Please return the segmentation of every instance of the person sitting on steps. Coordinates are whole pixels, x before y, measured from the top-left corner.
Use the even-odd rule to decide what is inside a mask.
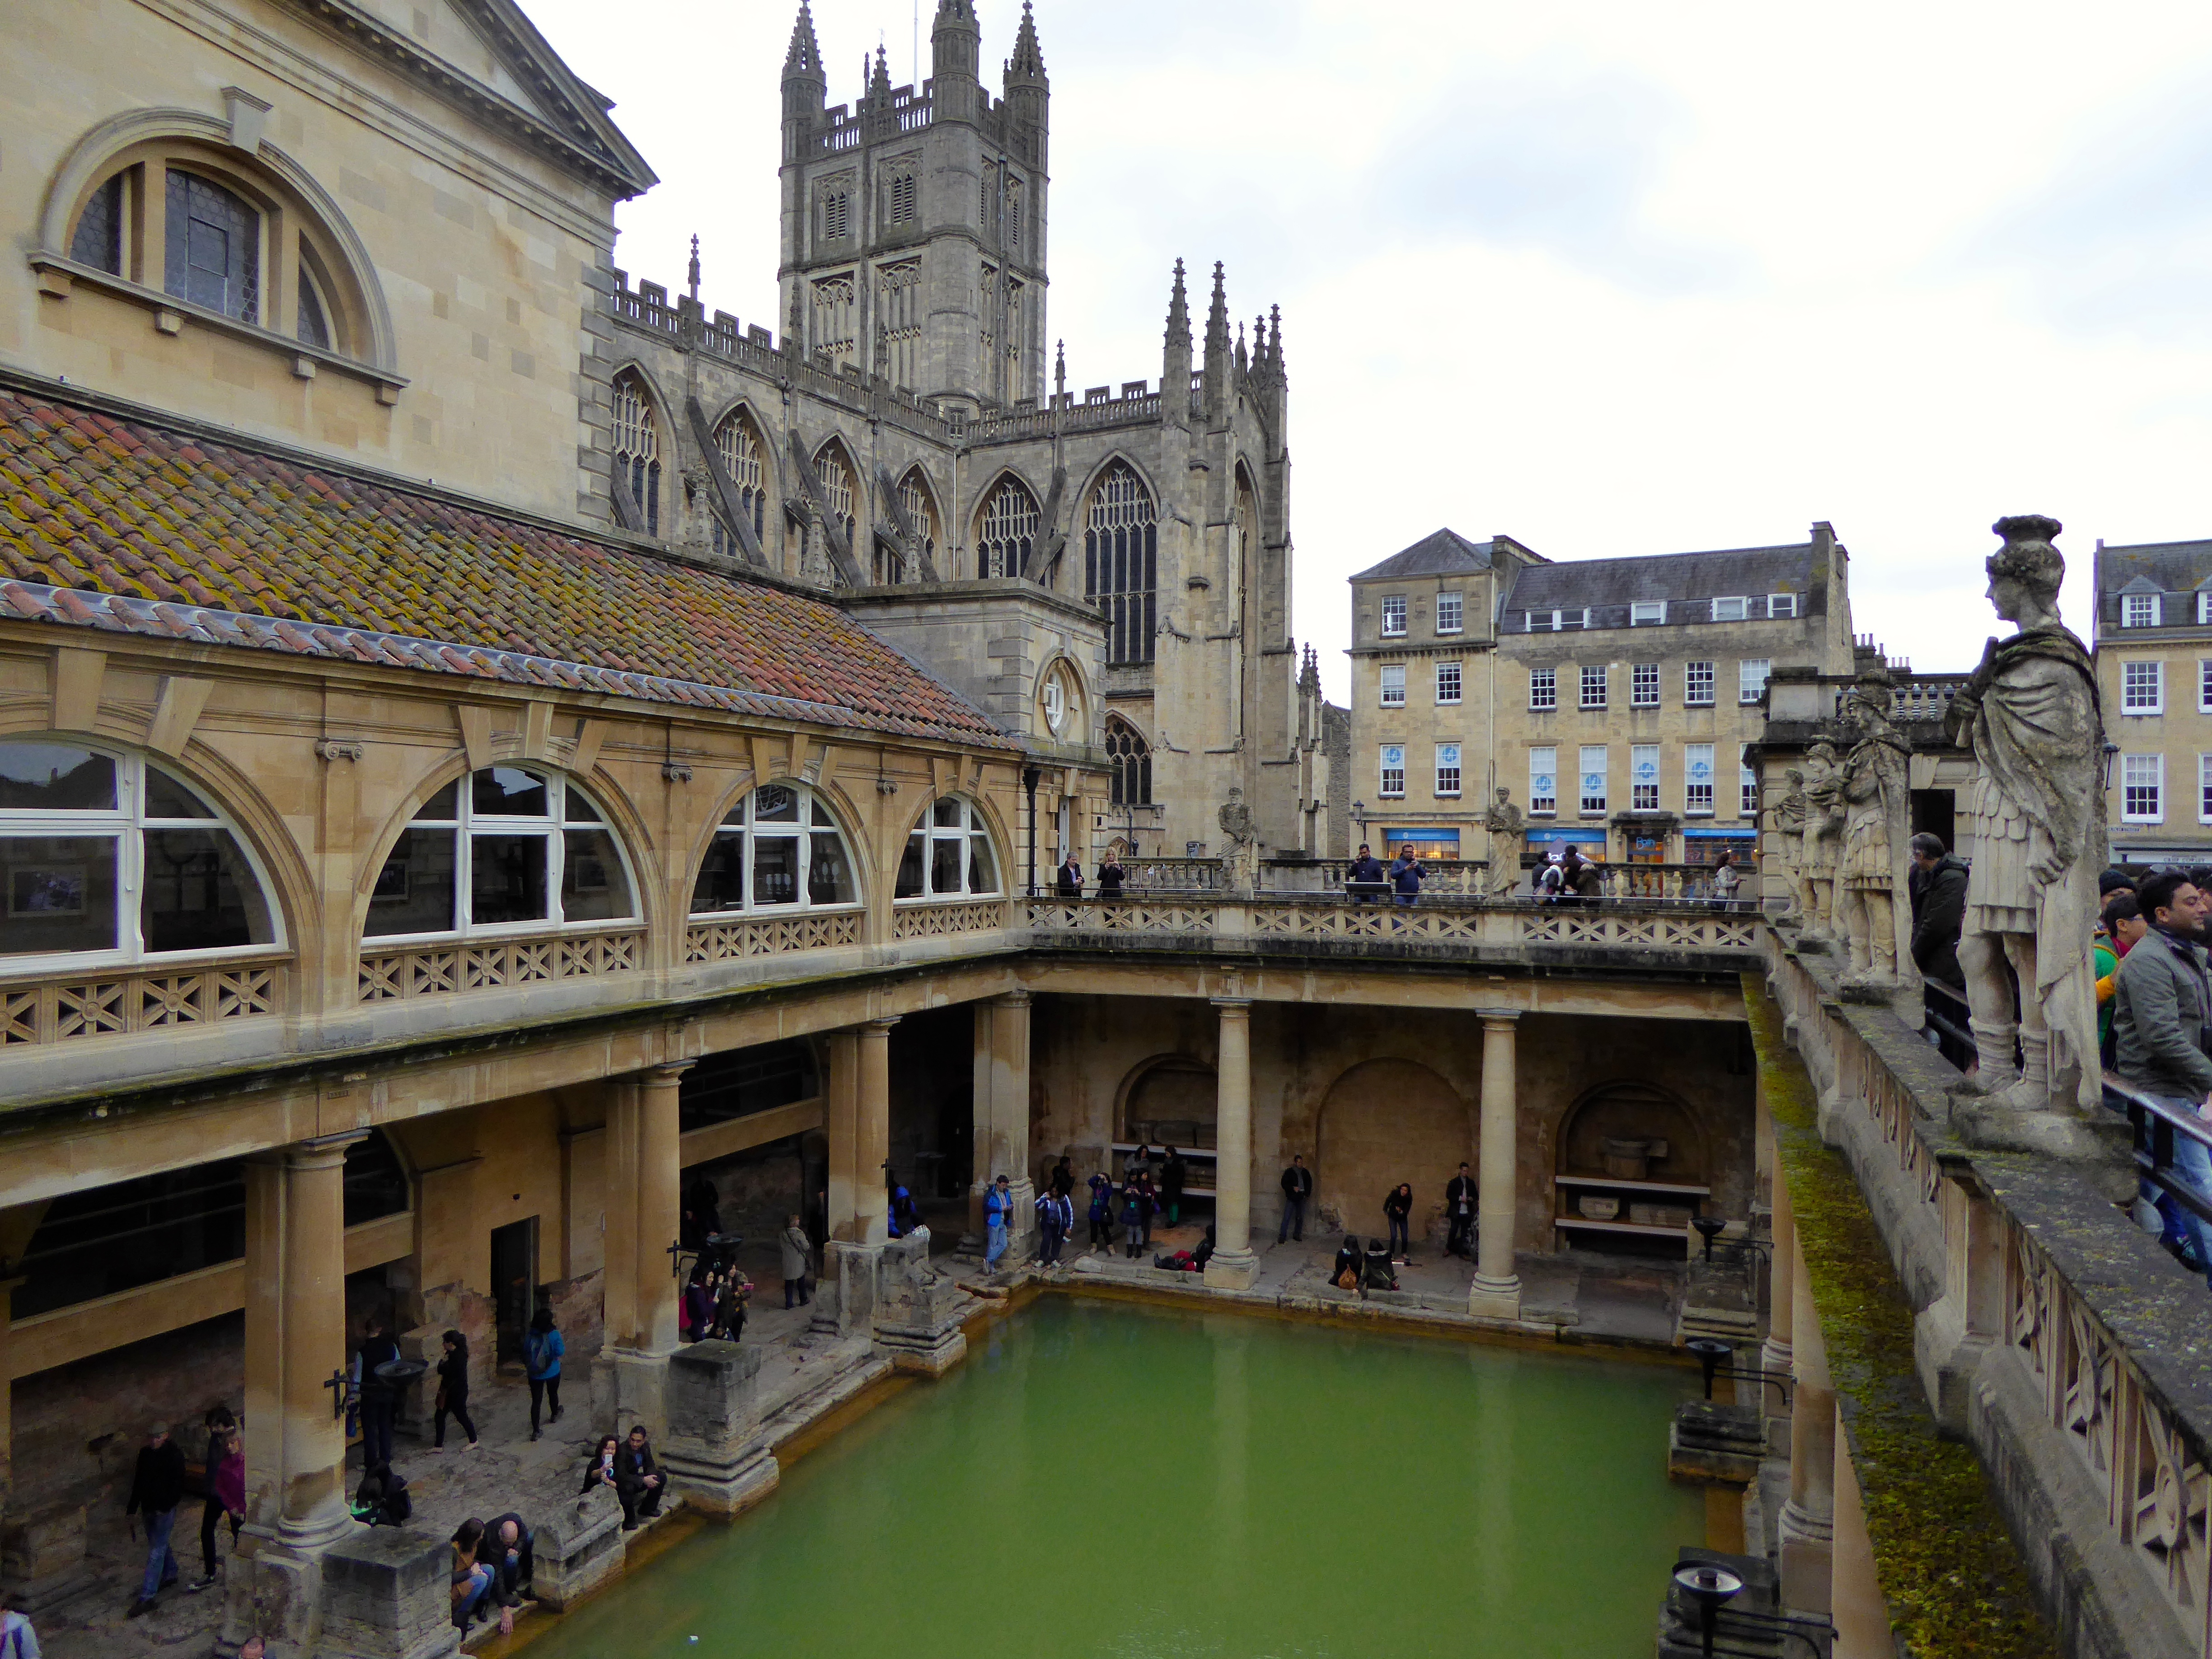
[[[614,1482],[624,1511],[624,1530],[635,1530],[642,1521],[658,1517],[665,1490],[665,1480],[649,1446],[647,1431],[642,1425],[633,1426],[616,1461]]]

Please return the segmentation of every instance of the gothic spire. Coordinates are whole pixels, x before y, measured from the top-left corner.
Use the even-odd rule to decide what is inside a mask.
[[[1270,308],[1271,326],[1268,351],[1271,370],[1279,379],[1284,377],[1285,368],[1282,353],[1279,305],[1272,305]]]
[[[1018,28],[1012,57],[1006,65],[1008,78],[1023,77],[1043,78],[1045,71],[1031,9],[1030,0],[1024,0],[1022,17]]]
[[[1235,349],[1235,360],[1240,374],[1249,373],[1250,366],[1243,326],[1240,319],[1237,326],[1237,336]]]
[[[884,46],[879,44],[868,81],[868,96],[872,101],[880,100],[879,107],[888,107],[891,89]]]
[[[1190,343],[1190,319],[1187,296],[1184,262],[1178,257],[1175,264],[1170,304],[1167,314],[1166,337],[1170,347],[1179,342],[1187,351]]]
[[[804,76],[815,79],[826,79],[807,0],[801,0],[784,67],[785,77]]]
[[[1210,357],[1217,352],[1226,354],[1230,345],[1228,313],[1225,299],[1225,276],[1224,263],[1218,261],[1214,266],[1212,294],[1206,337],[1206,349]]]
[[[701,284],[701,264],[699,256],[699,238],[695,233],[690,239],[690,251],[688,269],[688,283],[690,296],[696,306],[699,299]]]

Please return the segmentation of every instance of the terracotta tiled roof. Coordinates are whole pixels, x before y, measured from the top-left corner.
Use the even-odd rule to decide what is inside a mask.
[[[1011,747],[1013,741],[972,705],[830,604],[387,485],[0,386],[0,615],[622,695],[904,735]]]

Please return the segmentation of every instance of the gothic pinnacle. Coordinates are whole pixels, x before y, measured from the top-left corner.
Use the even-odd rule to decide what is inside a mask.
[[[1184,262],[1178,257],[1175,264],[1171,297],[1167,319],[1167,333],[1170,343],[1179,338],[1186,346],[1189,342],[1190,324],[1187,297]]]
[[[807,0],[801,0],[793,29],[784,69],[787,77],[801,73],[819,77],[822,73],[822,60]]]
[[[880,99],[887,108],[891,89],[884,47],[879,44],[868,79],[868,95],[872,100]]]
[[[1225,296],[1224,265],[1218,260],[1214,267],[1212,292],[1206,331],[1207,348],[1209,355],[1218,349],[1224,353],[1229,348],[1229,325]]]
[[[1006,67],[1009,76],[1042,76],[1044,69],[1030,0],[1024,0],[1022,20],[1019,24],[1012,56]]]
[[[699,256],[699,238],[695,233],[690,238],[690,251],[688,269],[688,282],[690,296],[695,304],[698,301],[701,284],[701,264]]]

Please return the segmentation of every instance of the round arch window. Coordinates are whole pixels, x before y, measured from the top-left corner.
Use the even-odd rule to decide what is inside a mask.
[[[949,796],[936,801],[911,831],[898,872],[894,895],[896,899],[996,895],[1001,891],[995,854],[982,815],[966,799]]]
[[[399,836],[377,877],[363,933],[371,937],[470,935],[635,920],[635,890],[623,849],[600,811],[580,788],[557,773],[516,766],[495,766],[449,783],[421,808]]]
[[[701,866],[691,902],[691,915],[702,918],[757,910],[837,907],[853,904],[859,899],[853,860],[839,824],[827,804],[798,785],[775,784],[753,788],[738,801],[718,829]]]
[[[266,884],[234,826],[192,788],[143,757],[44,739],[0,741],[0,957],[39,957],[41,964],[124,963],[155,957],[253,948],[281,942]]]

